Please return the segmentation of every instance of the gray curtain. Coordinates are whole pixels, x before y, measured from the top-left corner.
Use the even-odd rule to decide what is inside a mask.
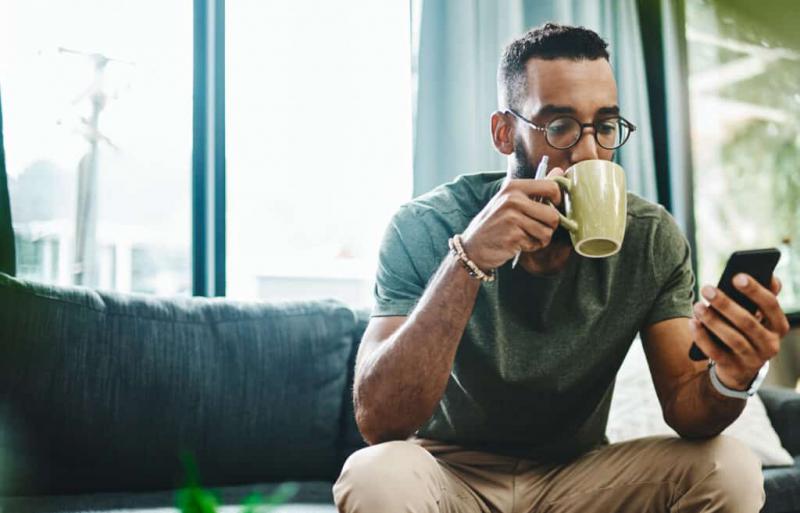
[[[463,173],[505,169],[505,161],[494,149],[491,143],[489,117],[496,108],[496,71],[501,52],[506,43],[529,28],[550,21],[585,26],[596,31],[609,42],[612,64],[618,82],[620,106],[623,114],[637,125],[638,130],[618,155],[619,162],[626,169],[629,189],[653,201],[657,199],[656,183],[645,69],[636,0],[412,0],[422,3],[419,37],[414,157],[414,194],[418,195]]]
[[[8,186],[8,180],[6,172],[3,138],[2,107],[2,102],[0,96],[0,271],[7,274],[14,275],[16,270],[15,253],[15,244],[12,224]]]
[[[509,38],[524,31],[524,13],[522,2],[516,0],[423,0],[419,36],[416,114],[414,157],[414,196],[422,193],[462,173],[505,168],[504,161],[491,144],[489,117],[496,107],[496,90],[495,77],[499,55]]]

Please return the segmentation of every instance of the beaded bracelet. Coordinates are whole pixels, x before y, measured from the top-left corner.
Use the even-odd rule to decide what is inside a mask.
[[[471,277],[481,280],[483,282],[493,282],[496,278],[496,270],[492,269],[487,273],[481,270],[473,261],[469,259],[464,251],[460,234],[457,234],[448,240],[448,244],[450,249],[467,271]]]

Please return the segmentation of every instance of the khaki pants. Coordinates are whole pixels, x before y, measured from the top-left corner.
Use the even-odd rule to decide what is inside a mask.
[[[693,441],[672,437],[653,437],[600,447],[565,465],[542,464],[527,460],[471,450],[430,440],[412,438],[406,441],[395,441],[374,445],[355,452],[346,462],[333,490],[339,512],[358,513],[500,512],[505,513],[561,512],[758,512],[764,503],[763,479],[760,462],[749,449],[739,442],[726,436],[719,436],[712,439]]]

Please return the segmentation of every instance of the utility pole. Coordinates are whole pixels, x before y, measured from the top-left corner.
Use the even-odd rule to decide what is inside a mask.
[[[89,144],[87,152],[80,160],[78,166],[78,183],[76,212],[73,281],[76,285],[94,286],[98,285],[97,244],[97,215],[98,151],[100,140],[111,143],[99,130],[100,116],[107,103],[108,97],[105,91],[104,78],[106,67],[110,62],[123,62],[98,53],[87,53],[59,47],[59,52],[79,55],[90,59],[94,65],[94,79],[88,90],[75,101],[79,101],[88,95],[91,105],[90,117],[81,119],[86,129],[83,135]]]

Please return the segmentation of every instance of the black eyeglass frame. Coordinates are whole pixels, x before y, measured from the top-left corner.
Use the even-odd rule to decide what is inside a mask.
[[[602,120],[595,121],[591,123],[582,123],[575,117],[568,115],[560,115],[550,120],[543,126],[536,123],[522,116],[513,109],[508,108],[508,112],[514,116],[527,124],[535,130],[544,132],[545,140],[549,146],[555,149],[564,150],[574,147],[580,141],[584,134],[584,128],[589,127],[593,128],[593,136],[597,144],[601,147],[608,150],[614,150],[619,148],[625,144],[629,139],[632,133],[636,130],[636,126],[631,122],[623,117],[618,115],[610,116]],[[576,140],[568,146],[560,147],[553,145],[549,140],[547,136],[547,126],[551,123],[564,118],[570,119],[576,122],[580,126],[580,131]],[[628,132],[624,140],[618,145],[614,147],[608,147],[602,144],[598,138],[597,123],[608,120],[609,119],[619,119],[621,123],[628,128]]]

